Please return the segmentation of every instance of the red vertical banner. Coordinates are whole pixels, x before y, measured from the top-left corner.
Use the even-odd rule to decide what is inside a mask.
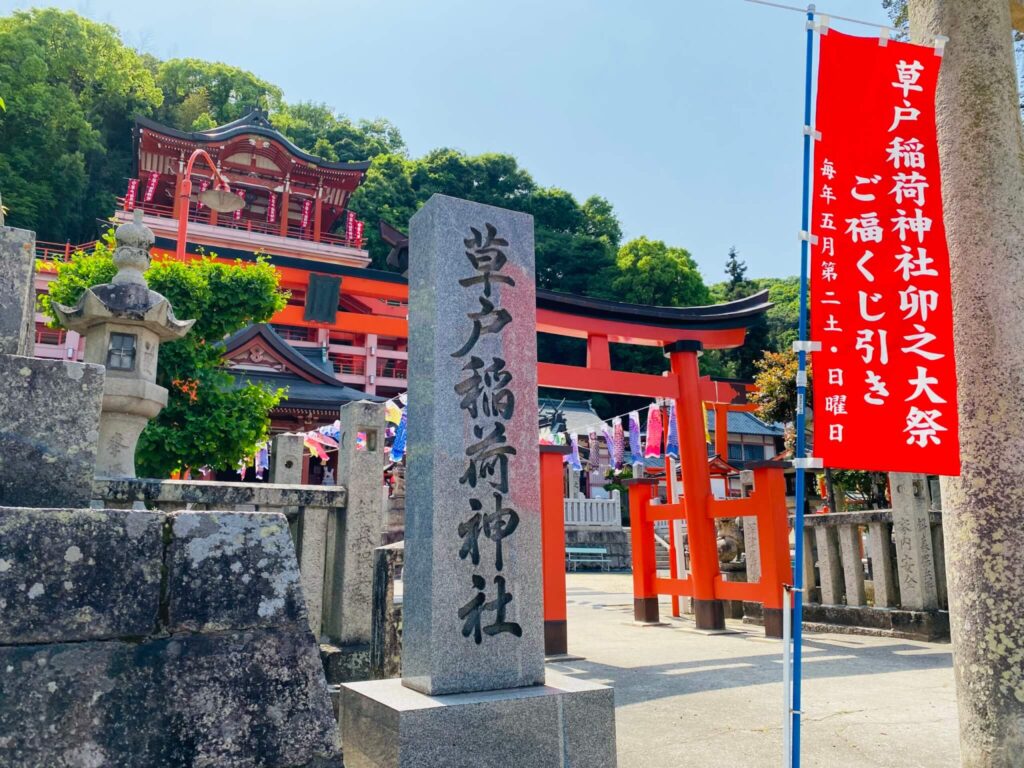
[[[935,113],[935,89],[942,59],[933,48],[892,41],[883,47],[878,38],[861,38],[830,31],[821,37],[815,129],[821,132],[813,173],[811,272],[811,339],[821,343],[821,351],[813,353],[814,453],[827,467],[956,475],[960,472],[956,377],[953,343],[949,261],[943,218]]]
[[[270,223],[275,222],[277,218],[277,195],[272,191],[269,192],[266,215],[266,220]]]
[[[355,214],[351,211],[346,212],[346,233],[345,238],[350,244],[355,238]]]
[[[144,195],[144,202],[148,203],[153,201],[160,177],[160,174],[156,172],[152,172],[148,177]]]
[[[305,199],[302,201],[300,225],[302,229],[308,228],[310,221],[313,203],[311,199]]]
[[[233,212],[233,220],[237,221],[241,220],[242,216],[242,210],[245,208],[243,203],[243,206]],[[245,192],[242,190],[236,190],[235,193],[244,202],[245,198]]]
[[[356,219],[355,228],[355,240],[357,247],[362,247],[364,239],[364,222]]]
[[[124,204],[124,210],[131,211],[135,209],[139,183],[138,178],[133,178],[128,181]]]

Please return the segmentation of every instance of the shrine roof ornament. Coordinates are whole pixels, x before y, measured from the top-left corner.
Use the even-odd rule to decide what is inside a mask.
[[[182,131],[144,117],[136,117],[136,128],[137,136],[143,130],[148,130],[154,133],[202,145],[224,142],[241,135],[261,135],[280,143],[291,155],[325,169],[349,171],[366,171],[370,166],[370,161],[352,162],[337,162],[329,161],[306,152],[299,148],[273,127],[265,113],[255,108],[246,115],[232,122],[204,131]]]

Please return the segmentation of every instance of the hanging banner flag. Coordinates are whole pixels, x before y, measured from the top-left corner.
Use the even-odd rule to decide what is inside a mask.
[[[661,455],[662,430],[662,416],[660,408],[657,404],[652,404],[648,409],[647,432],[646,439],[645,456],[650,457],[657,457]]]
[[[629,413],[629,443],[631,456],[630,463],[634,463],[643,462],[643,456],[641,448],[641,434],[639,413],[634,411]]]
[[[599,444],[595,428],[593,427],[588,427],[587,435],[588,443],[588,462],[592,467],[598,465],[599,451]]]
[[[949,260],[944,227],[935,113],[935,89],[942,59],[933,48],[892,41],[880,47],[878,38],[860,38],[831,31],[821,37],[816,126],[822,136],[815,149],[811,261],[811,338],[823,346],[814,356],[814,453],[828,467],[954,475],[960,472],[956,380],[953,344]]]
[[[678,430],[676,419],[675,401],[669,403],[668,420],[668,425],[666,443],[666,455],[674,458],[678,460],[680,456]]]
[[[275,193],[271,191],[268,198],[266,220],[269,223],[276,221],[277,215],[277,197]]]
[[[717,409],[712,409],[707,402],[702,402],[702,408],[705,416],[704,425],[705,438],[706,444],[711,445],[712,441],[710,430],[709,422],[711,418],[715,418],[717,424]],[[720,405],[717,407],[725,407]]]
[[[154,198],[159,180],[160,174],[156,172],[154,172],[148,177],[144,195],[144,202],[151,202]]]
[[[385,421],[397,424],[400,423],[402,415],[402,409],[398,406],[394,400],[388,400],[385,404]]]
[[[236,222],[241,219],[244,206],[233,212],[233,218]],[[245,197],[245,192],[241,190],[236,190],[235,194],[244,201]]]
[[[139,182],[137,178],[131,178],[128,182],[125,198],[125,204],[124,209],[127,211],[131,211],[135,209],[137,195]]]
[[[363,243],[364,235],[364,222],[356,219],[355,226],[355,240],[358,246],[361,247]]]
[[[578,435],[573,433],[570,437],[571,451],[566,457],[567,462],[574,471],[582,471],[582,464],[580,458],[579,452]]]
[[[607,424],[601,424],[602,436],[605,442],[609,458],[609,462],[612,467],[615,467],[614,450],[614,440],[611,429]]]
[[[307,228],[309,224],[313,204],[311,199],[306,199],[302,201],[301,214],[301,219],[300,224],[303,229]]]
[[[393,441],[390,453],[390,460],[393,462],[400,462],[404,457],[406,448],[407,436],[407,410],[403,410],[398,424],[394,441]]]
[[[612,460],[613,466],[617,469],[623,465],[624,459],[624,434],[621,417],[616,417],[613,426],[613,441]]]

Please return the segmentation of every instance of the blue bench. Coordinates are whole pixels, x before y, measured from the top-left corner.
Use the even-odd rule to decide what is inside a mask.
[[[594,565],[605,571],[610,569],[611,561],[606,548],[588,547],[566,547],[566,562],[567,570],[574,571],[578,571],[581,565]]]

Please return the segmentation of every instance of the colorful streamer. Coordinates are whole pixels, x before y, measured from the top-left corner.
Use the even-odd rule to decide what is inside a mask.
[[[404,458],[406,450],[407,434],[407,419],[408,415],[407,410],[402,410],[401,417],[396,432],[395,438],[391,447],[390,458],[392,462],[399,462]]]
[[[661,408],[656,404],[652,404],[648,411],[647,432],[646,441],[645,456],[650,457],[657,457],[661,455],[662,428]]]
[[[641,433],[639,412],[633,410],[629,415],[629,441],[631,457],[629,463],[643,463],[643,455],[641,447]]]
[[[622,467],[624,460],[624,439],[622,421],[621,417],[616,417],[614,421],[613,430],[613,453],[612,457],[614,467],[617,469]]]
[[[680,456],[679,442],[675,403],[673,401],[669,403],[668,420],[668,425],[666,443],[666,455],[674,458],[678,460]]]

